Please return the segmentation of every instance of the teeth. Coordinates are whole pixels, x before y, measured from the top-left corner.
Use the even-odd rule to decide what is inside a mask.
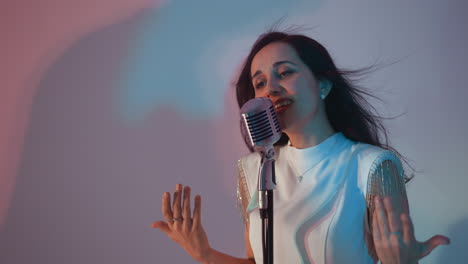
[[[275,109],[277,109],[277,108],[291,104],[291,101],[284,101],[275,105]]]

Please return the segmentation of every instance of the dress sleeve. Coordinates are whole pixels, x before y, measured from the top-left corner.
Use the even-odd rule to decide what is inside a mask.
[[[249,217],[247,213],[247,209],[250,199],[250,194],[248,189],[244,171],[243,166],[242,160],[238,160],[238,169],[237,190],[237,200],[238,208],[240,209],[243,220],[246,225],[249,223]]]
[[[391,197],[398,200],[397,205],[401,211],[408,212],[408,203],[406,193],[403,168],[400,161],[393,152],[387,151],[380,155],[374,162],[370,170],[367,185],[366,200],[367,210],[366,229],[369,251],[374,259],[377,259],[377,257],[373,243],[372,234],[372,219],[375,209],[374,200],[375,196],[384,197]]]

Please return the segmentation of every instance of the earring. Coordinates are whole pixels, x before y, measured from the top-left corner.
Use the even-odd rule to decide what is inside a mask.
[[[325,79],[320,81],[320,96],[323,101],[326,98],[332,87],[332,83],[329,80]]]
[[[323,101],[326,97],[325,92],[324,90],[326,89],[321,89],[321,91],[320,96]]]

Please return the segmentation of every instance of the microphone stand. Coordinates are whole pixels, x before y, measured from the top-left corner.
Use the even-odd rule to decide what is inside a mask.
[[[273,191],[275,188],[275,153],[273,144],[281,138],[281,129],[272,101],[266,97],[254,98],[246,102],[241,108],[241,131],[243,135],[247,140],[254,150],[259,152],[261,156],[261,167],[259,171],[257,186],[258,194],[258,206],[262,223],[262,240],[263,260],[264,264],[273,264]]]
[[[263,261],[264,264],[273,264],[273,195],[273,191],[275,188],[275,152],[273,146],[267,148],[262,154],[262,163],[258,178],[258,198],[260,215],[262,223],[262,239]]]

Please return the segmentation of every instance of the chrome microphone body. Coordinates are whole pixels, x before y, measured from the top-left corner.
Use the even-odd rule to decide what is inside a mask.
[[[281,129],[279,123],[272,101],[265,97],[251,99],[241,107],[241,125],[244,136],[254,150],[260,153],[262,157],[262,163],[258,177],[258,184],[257,186],[259,198],[259,209],[264,209],[268,207],[267,191],[275,189],[275,171],[274,165],[275,151],[273,145],[281,138]]]

